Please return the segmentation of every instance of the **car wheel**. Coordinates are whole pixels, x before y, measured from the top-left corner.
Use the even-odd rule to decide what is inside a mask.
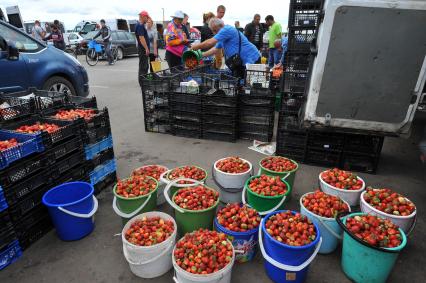
[[[124,53],[122,48],[120,47],[118,47],[117,50],[117,58],[118,60],[122,60],[124,57]]]
[[[75,96],[77,95],[74,87],[71,82],[66,79],[62,77],[56,76],[50,78],[43,84],[43,89],[48,91],[64,93]]]

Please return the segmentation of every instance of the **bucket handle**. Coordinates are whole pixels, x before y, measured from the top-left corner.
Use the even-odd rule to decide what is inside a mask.
[[[166,200],[169,204],[171,206],[175,209],[181,213],[185,213],[185,211],[174,203],[170,198],[169,193],[169,191],[172,186],[183,187],[190,187],[196,185],[196,186],[200,185],[204,185],[204,184],[196,180],[188,178],[179,178],[168,182],[163,192]],[[176,183],[180,181],[188,181],[192,183],[190,184],[178,184]]]
[[[160,180],[159,178],[160,182],[161,182],[165,184],[168,184],[170,181],[165,178],[166,175],[172,171],[172,169],[168,169],[170,170],[167,170],[160,175]]]
[[[123,218],[131,218],[138,214],[147,204],[151,198],[152,196],[152,194],[150,194],[147,198],[141,205],[141,206],[131,213],[128,214],[121,211],[119,209],[117,205],[117,198],[118,197],[114,196],[112,205],[114,212],[118,215]]]
[[[173,281],[176,283],[180,283],[177,278],[176,273],[176,269],[174,272]],[[223,273],[222,273],[219,279],[215,280],[214,282],[217,283],[222,281],[220,280],[222,280],[224,276]],[[208,280],[210,281],[208,282],[213,282],[213,281]]]
[[[327,230],[336,238],[340,241],[343,239],[343,235],[340,235],[333,230],[333,229],[329,227],[330,226],[325,223],[327,222],[325,222],[321,219],[319,218],[315,218],[321,222],[321,223],[326,229]]]
[[[276,206],[269,210],[261,212],[257,212],[259,213],[259,215],[263,216],[268,214],[276,210],[283,204],[287,197],[288,196],[283,196],[281,200]],[[247,202],[246,199],[246,194],[247,190],[245,185],[242,192],[242,202],[243,204],[251,207]]]
[[[385,248],[381,248],[368,244],[370,243],[365,242],[354,235],[353,234],[353,233],[349,231],[345,224],[342,222],[341,218],[345,217],[351,212],[341,212],[337,215],[336,220],[336,221],[343,230],[345,234],[345,232],[351,237],[359,243],[369,248],[383,252],[392,253],[398,253],[401,251],[397,250],[390,250]]]
[[[98,208],[98,202],[97,198],[93,195],[92,194],[93,203],[93,207],[92,211],[86,214],[82,214],[70,211],[60,206],[56,208],[58,208],[61,211],[69,215],[80,218],[90,218],[97,212]]]
[[[289,172],[287,172],[284,177],[281,178],[281,180],[285,180],[289,177],[291,173]],[[261,175],[261,170],[259,167],[258,174],[256,175]]]
[[[216,174],[214,166],[214,163],[212,166],[212,178],[214,182],[218,188],[229,193],[235,193],[235,191],[233,190],[228,190],[228,189],[223,187],[217,182],[216,178]],[[254,169],[252,165],[252,168],[250,172],[250,177],[254,175]]]
[[[305,268],[312,262],[319,251],[322,241],[322,237],[320,237],[319,241],[316,246],[315,250],[311,256],[303,263],[301,265],[297,266],[286,265],[279,262],[270,257],[266,252],[263,246],[262,231],[262,229],[264,220],[263,218],[259,227],[259,246],[262,254],[265,259],[266,260],[277,268],[294,272],[297,272]]]
[[[134,262],[128,259],[128,253],[126,249],[123,249],[123,252],[126,259],[128,263],[135,265],[145,265],[153,262],[157,260],[163,256],[167,254],[167,252],[173,253],[172,252],[174,251],[169,249],[171,248],[169,247],[173,246],[173,242],[172,241],[170,246],[169,246],[161,252],[161,253],[154,257],[146,261],[142,262]]]

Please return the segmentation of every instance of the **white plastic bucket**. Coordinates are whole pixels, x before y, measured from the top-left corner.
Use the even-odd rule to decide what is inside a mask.
[[[164,204],[166,200],[165,200],[163,192],[166,185],[166,184],[162,179],[160,175],[160,180],[158,180],[157,199],[157,206],[160,205]],[[157,166],[165,169],[166,170],[163,174],[168,172],[169,169],[166,167],[162,165],[145,165],[135,169],[134,171],[145,168],[146,167],[153,166]]]
[[[239,173],[229,173],[223,172],[218,169],[217,168],[217,163],[225,159],[229,158],[230,157],[226,157],[218,160],[214,163],[212,172],[217,183],[224,188],[229,189],[242,189],[244,186],[246,181],[252,174],[252,164],[247,160],[240,158],[240,159],[249,164],[249,168],[247,172]]]
[[[364,200],[364,194],[366,193],[365,191],[361,194],[360,201],[360,208],[362,212],[367,213],[387,219],[388,219],[401,228],[407,235],[410,234],[413,229],[415,224],[416,214],[417,210],[413,210],[415,211],[410,215],[406,216],[401,216],[388,214],[379,210],[375,208],[369,204]],[[408,200],[407,198],[404,199]]]
[[[204,275],[200,274],[193,274],[188,272],[184,270],[179,266],[178,266],[174,257],[174,248],[172,255],[172,262],[175,272],[173,279],[175,283],[196,283],[200,282],[207,283],[231,283],[232,268],[234,264],[235,258],[235,251],[233,247],[233,252],[232,261],[226,266],[222,269],[216,272],[209,274]],[[227,240],[231,245],[232,247],[232,243],[228,240]]]
[[[365,190],[365,181],[357,175],[358,180],[362,180],[363,184],[362,188],[358,190],[346,190],[337,188],[332,186],[328,184],[323,180],[322,181],[321,175],[326,171],[324,171],[319,174],[319,177],[320,187],[322,191],[328,194],[340,197],[340,198],[346,202],[351,206],[354,206],[359,205],[359,201],[361,193]]]
[[[162,275],[169,271],[172,267],[172,263],[171,261],[173,248],[175,244],[177,232],[177,225],[172,216],[162,212],[153,211],[141,214],[134,217],[125,225],[122,231],[123,252],[125,257],[129,264],[131,271],[137,276],[143,278],[154,278]],[[150,246],[138,246],[128,242],[125,238],[125,234],[135,220],[141,219],[144,217],[160,217],[163,219],[172,221],[174,225],[174,232],[168,239],[156,245]]]
[[[322,239],[322,243],[319,250],[319,254],[327,254],[333,252],[337,247],[339,243],[343,237],[343,232],[342,230],[334,218],[329,218],[320,216],[308,210],[303,204],[303,199],[308,195],[314,192],[310,192],[303,195],[300,199],[300,213],[306,216],[313,222],[317,225],[321,235]],[[350,213],[351,209],[349,205],[346,201],[342,200],[348,205],[349,211]]]
[[[219,188],[220,194],[220,198],[221,202],[226,203],[240,203],[242,200],[242,194],[243,188],[237,189],[231,189]]]

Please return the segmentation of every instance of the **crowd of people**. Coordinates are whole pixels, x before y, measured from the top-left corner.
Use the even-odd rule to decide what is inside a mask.
[[[200,40],[195,41],[191,40],[188,22],[189,16],[182,11],[177,11],[171,16],[172,20],[164,30],[165,52],[165,58],[170,68],[181,66],[183,53],[187,50],[201,50],[204,58],[215,58],[215,65],[218,67],[222,65],[222,58],[224,57],[225,63],[235,76],[239,77],[243,76],[246,64],[261,63],[261,51],[264,46],[264,36],[267,35],[268,64],[270,68],[281,67],[284,62],[285,54],[287,47],[287,39],[283,34],[281,25],[275,21],[273,15],[265,16],[266,27],[260,23],[261,18],[260,14],[255,14],[252,22],[246,25],[244,29],[240,27],[239,21],[235,21],[234,26],[226,24],[223,19],[227,10],[224,5],[219,5],[216,10],[216,14],[209,12],[203,14],[203,25],[200,30]],[[149,72],[151,63],[158,55],[157,46],[158,34],[152,31],[153,22],[147,11],[141,11],[139,15],[139,20],[135,32],[138,41],[139,57],[139,77]]]
[[[52,42],[55,47],[62,50],[65,50],[65,43],[63,35],[61,30],[60,29],[60,23],[58,20],[54,20],[53,24],[50,25],[46,23],[45,27],[43,28],[39,20],[36,20],[31,32],[33,37],[41,41],[45,41]],[[50,31],[48,34],[47,30],[49,30],[50,27]]]

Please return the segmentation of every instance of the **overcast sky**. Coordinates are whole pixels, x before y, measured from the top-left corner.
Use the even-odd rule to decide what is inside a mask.
[[[225,5],[226,9],[226,13],[224,18],[225,23],[233,25],[235,20],[239,20],[242,26],[251,21],[255,13],[260,13],[263,22],[266,15],[270,14],[274,16],[275,20],[282,24],[283,28],[287,27],[289,0],[260,1],[246,0],[224,0],[220,1],[212,0],[207,1],[181,0],[174,1],[160,0],[145,1],[135,0],[87,0],[83,1],[79,0],[75,1],[41,0],[0,0],[0,7],[5,11],[6,6],[11,6],[18,5],[24,21],[32,21],[36,19],[43,21],[51,21],[57,19],[65,23],[66,29],[73,29],[75,24],[83,20],[94,20],[98,21],[102,18],[109,19],[117,18],[136,19],[138,13],[142,10],[147,10],[155,21],[161,21],[163,17],[162,7],[165,9],[165,19],[168,20],[175,10],[182,10],[189,15],[191,24],[194,25],[201,25],[202,21],[202,13],[210,11],[216,13],[216,7],[221,4]]]

